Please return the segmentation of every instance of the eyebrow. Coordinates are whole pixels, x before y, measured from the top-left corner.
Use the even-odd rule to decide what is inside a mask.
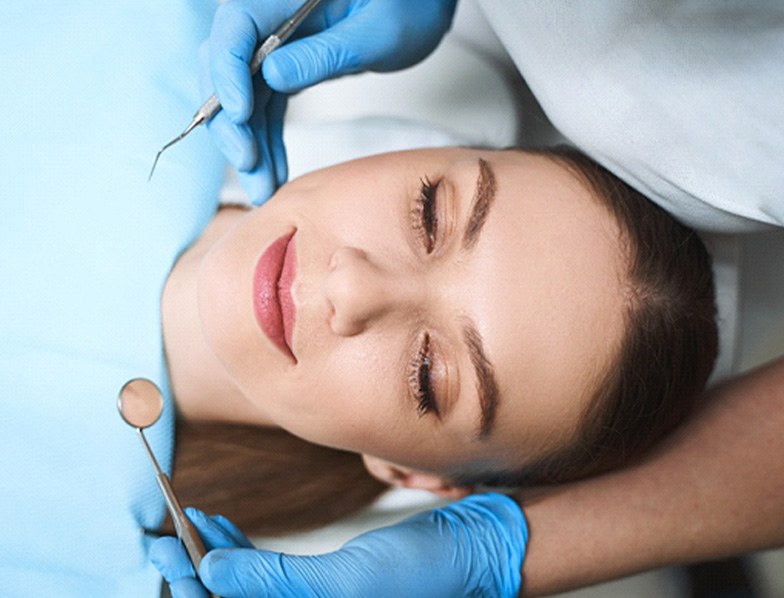
[[[491,433],[495,419],[499,398],[498,386],[494,374],[494,370],[484,351],[481,335],[473,324],[469,322],[464,326],[463,331],[464,340],[468,348],[471,361],[475,371],[480,409],[480,418],[477,437],[480,441],[485,438]]]
[[[494,370],[484,351],[482,337],[475,326],[470,322],[464,326],[463,335],[476,376],[480,410],[480,417],[477,436],[479,440],[486,438],[492,431],[499,399],[498,387],[494,374]],[[470,250],[476,245],[495,198],[496,186],[496,176],[488,162],[480,158],[478,162],[479,169],[469,217],[465,227],[462,243],[463,250]]]
[[[480,158],[478,162],[479,166],[479,174],[477,178],[470,215],[465,228],[462,243],[463,250],[470,250],[476,245],[482,228],[486,221],[495,198],[496,186],[496,177],[488,162]]]

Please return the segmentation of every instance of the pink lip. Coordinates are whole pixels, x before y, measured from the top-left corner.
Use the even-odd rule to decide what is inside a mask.
[[[296,362],[291,345],[296,316],[296,309],[291,294],[291,288],[296,276],[296,251],[294,239],[295,229],[276,240],[263,252],[256,265],[253,284],[253,302],[256,319],[261,329],[279,350]]]

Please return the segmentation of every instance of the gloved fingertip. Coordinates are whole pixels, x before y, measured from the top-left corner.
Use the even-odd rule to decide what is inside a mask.
[[[207,515],[201,510],[195,507],[189,506],[184,508],[185,513],[191,520],[198,519],[202,520],[207,519]]]
[[[203,584],[216,594],[223,596],[258,596],[281,595],[277,592],[270,594],[266,585],[265,568],[259,552],[255,550],[234,548],[235,549],[218,549],[211,551],[205,556],[200,565],[199,574]],[[302,595],[288,592],[287,595]]]
[[[218,548],[210,551],[202,558],[199,568],[199,576],[204,583],[210,587],[212,587],[219,582],[226,565],[227,565],[231,550]]]
[[[169,588],[172,598],[209,598],[209,594],[207,591],[199,581],[193,577],[187,577],[175,580],[169,584]]]
[[[175,549],[175,544],[180,543],[177,538],[170,536],[164,536],[155,540],[150,547],[148,555],[149,559],[159,570],[163,567],[167,565],[170,560],[170,552]]]
[[[246,176],[239,172],[239,177],[242,185],[248,196],[252,204],[257,207],[263,205],[274,193],[276,189],[276,185],[268,172],[265,176],[257,173],[253,176]]]
[[[262,192],[256,195],[251,199],[251,204],[255,207],[260,207],[263,205],[271,198],[272,192],[266,191],[267,192]]]
[[[149,560],[163,576],[168,582],[182,577],[191,577],[195,576],[195,572],[184,548],[179,539],[171,536],[165,536],[156,540],[151,546],[148,555]]]
[[[281,71],[282,59],[278,59],[276,53],[272,53],[262,64],[261,71],[264,80],[270,88],[276,91],[284,91],[288,86],[285,75]]]
[[[262,65],[262,73],[264,79],[271,89],[278,92],[287,93],[295,93],[307,87],[310,83],[301,77],[302,70],[296,60],[292,58],[291,53],[279,50],[271,54]]]
[[[246,172],[252,170],[258,162],[258,150],[255,137],[248,126],[236,125],[229,120],[226,115],[220,113],[208,123],[208,129],[213,136],[219,148],[226,158],[235,168],[239,172]]]
[[[277,188],[279,188],[287,182],[288,178],[288,167],[286,153],[285,155],[285,148],[282,153],[278,152],[274,152],[275,168],[277,179]]]
[[[282,186],[288,179],[288,166],[286,150],[283,135],[283,126],[288,96],[281,94],[275,94],[270,102],[268,119],[269,123],[269,145],[271,149],[271,156],[276,178],[276,182],[278,187]]]
[[[207,540],[206,534],[207,536],[213,526],[211,518],[202,511],[192,507],[186,507],[185,510],[186,515],[191,522],[197,529],[203,541]]]
[[[253,548],[253,544],[237,526],[227,518],[221,515],[211,517],[214,524],[220,528],[228,541],[221,545],[215,544],[213,548],[228,547]]]
[[[259,160],[259,153],[256,140],[249,127],[241,126],[236,126],[237,133],[233,138],[234,145],[233,152],[234,158],[231,162],[239,172],[248,172],[257,167]]]
[[[233,522],[223,515],[219,514],[214,515],[210,518],[214,524],[218,526],[225,532],[232,535],[243,535],[241,531]]]

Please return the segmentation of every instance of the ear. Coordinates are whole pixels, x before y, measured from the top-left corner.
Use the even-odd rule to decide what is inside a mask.
[[[473,487],[465,485],[457,485],[447,478],[438,474],[416,470],[398,465],[379,458],[367,455],[362,455],[365,466],[371,475],[383,482],[395,487],[400,487],[427,490],[442,498],[456,500],[464,497],[472,493]]]

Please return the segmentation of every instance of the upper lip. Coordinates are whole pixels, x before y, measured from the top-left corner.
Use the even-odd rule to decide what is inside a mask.
[[[291,295],[291,287],[296,276],[296,252],[294,240],[295,228],[271,243],[258,259],[254,273],[253,288],[253,303],[255,316],[261,329],[277,348],[295,362],[297,361],[292,349],[292,339],[296,316],[296,308]]]

